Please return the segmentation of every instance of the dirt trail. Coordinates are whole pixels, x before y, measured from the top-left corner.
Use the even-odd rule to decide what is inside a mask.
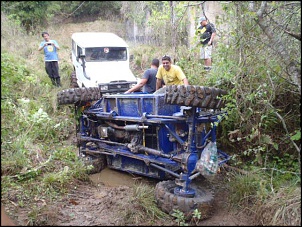
[[[129,209],[141,211],[130,203],[133,190],[131,184],[135,181],[143,182],[147,184],[151,184],[155,186],[156,182],[145,178],[137,178],[129,174],[106,169],[102,172],[91,176],[93,182],[90,184],[79,183],[62,200],[56,201],[52,204],[48,204],[42,208],[46,211],[39,216],[38,221],[39,225],[74,226],[121,226],[130,225],[177,226],[177,224],[173,219],[158,221],[155,224],[153,220],[145,220],[145,223],[127,223],[123,217]],[[214,181],[212,187],[215,193],[215,197],[213,214],[211,218],[201,221],[197,224],[191,223],[188,225],[209,226],[249,226],[253,225],[253,219],[243,213],[237,212],[229,208],[227,199],[228,193],[221,178],[222,176],[218,175],[217,180]],[[29,210],[25,208],[20,210],[18,223],[22,225],[28,225],[27,215]]]

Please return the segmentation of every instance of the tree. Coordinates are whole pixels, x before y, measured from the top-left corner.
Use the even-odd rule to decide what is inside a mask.
[[[293,35],[293,33],[287,31],[287,29],[291,30],[295,28],[296,25],[300,23],[300,30],[301,28],[301,21],[293,16],[289,15],[284,19],[283,15],[286,15],[286,13],[290,12],[297,15],[300,15],[301,20],[301,3],[293,2],[286,3],[273,5],[269,6],[267,1],[262,1],[260,7],[256,10],[255,2],[251,2],[250,7],[252,12],[256,12],[256,16],[255,20],[264,33],[268,39],[267,45],[278,55],[279,55],[285,66],[286,73],[289,75],[289,80],[298,87],[299,93],[301,93],[301,62],[295,58],[291,55],[291,51],[292,45],[288,45],[288,42],[283,42],[293,38],[297,39],[301,45],[301,29],[299,34]],[[271,16],[276,11],[276,7],[280,7],[281,11],[275,18]],[[279,28],[277,27],[281,28],[277,30],[280,35],[276,35],[275,28]],[[284,32],[285,34],[289,34],[293,37],[284,36]],[[292,40],[293,43],[296,40]]]
[[[1,11],[4,11],[11,18],[19,22],[20,25],[25,28],[27,32],[33,31],[37,26],[46,26],[48,22],[49,18],[51,18],[57,7],[58,6],[56,2],[52,3],[47,1],[1,1]]]
[[[228,21],[228,25],[221,33],[221,38],[215,51],[214,60],[214,69],[207,81],[215,86],[224,87],[229,91],[228,104],[228,124],[224,124],[225,132],[230,132],[232,139],[231,145],[241,157],[248,157],[253,164],[271,166],[275,164],[274,157],[280,157],[283,164],[288,163],[281,167],[291,169],[298,167],[289,162],[299,163],[300,157],[300,142],[296,139],[301,137],[300,118],[301,83],[301,42],[299,38],[301,33],[301,2],[264,2],[251,1],[249,2],[232,2],[224,3],[225,16],[220,21]],[[288,155],[292,156],[286,161],[285,159]]]
[[[120,13],[121,3],[120,1],[18,1],[1,1],[1,11],[5,12],[9,17],[13,19],[17,22],[29,32],[33,31],[38,28],[43,27],[47,27],[49,24],[60,23],[67,18],[71,18],[85,20],[89,18],[90,20],[95,19],[100,17],[108,19],[113,17],[119,17]]]

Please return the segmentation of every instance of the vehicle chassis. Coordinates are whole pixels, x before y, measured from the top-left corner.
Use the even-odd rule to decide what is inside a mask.
[[[131,94],[123,94],[105,95],[90,107],[83,110],[82,114],[79,119],[77,138],[79,149],[79,156],[90,161],[102,160],[110,168],[159,179],[163,180],[174,178],[176,186],[173,193],[182,197],[195,197],[195,190],[189,186],[191,181],[202,173],[195,170],[195,166],[202,152],[208,141],[216,142],[216,129],[218,124],[225,116],[227,112],[214,110],[207,111],[203,108],[192,106],[188,107],[184,106],[169,104],[165,103],[165,94],[148,94],[135,93]],[[230,158],[227,154],[218,149],[219,161],[220,166]],[[102,164],[98,171],[100,171],[106,165]]]

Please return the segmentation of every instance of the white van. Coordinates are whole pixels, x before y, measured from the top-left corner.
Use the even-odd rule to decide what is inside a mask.
[[[73,75],[75,76],[78,87],[99,87],[101,93],[121,93],[126,91],[137,83],[137,80],[130,69],[129,58],[129,48],[126,42],[121,38],[113,33],[97,32],[78,32],[72,34],[72,61],[74,69]]]

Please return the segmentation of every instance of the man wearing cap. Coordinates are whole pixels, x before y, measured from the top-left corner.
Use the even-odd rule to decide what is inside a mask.
[[[199,26],[195,33],[197,35],[199,35],[200,39],[201,48],[200,49],[200,59],[204,59],[204,69],[206,70],[210,70],[212,65],[211,57],[212,51],[213,42],[214,38],[216,35],[216,31],[215,27],[212,23],[208,23],[206,18],[205,17],[201,17],[199,18],[200,28]]]

